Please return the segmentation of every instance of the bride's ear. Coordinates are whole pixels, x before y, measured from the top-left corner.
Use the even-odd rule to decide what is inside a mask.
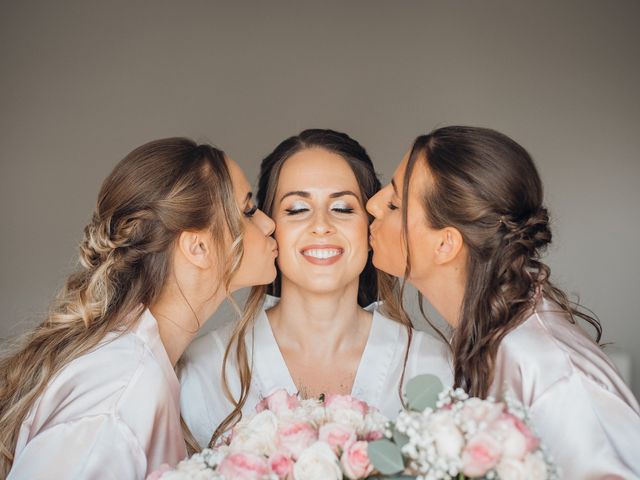
[[[177,247],[184,258],[190,263],[199,268],[203,269],[212,268],[214,253],[212,240],[210,232],[204,231],[184,231],[180,233],[177,243]]]
[[[458,258],[464,246],[464,240],[459,230],[453,227],[445,227],[438,233],[440,233],[434,259],[435,264],[443,265],[452,262]]]

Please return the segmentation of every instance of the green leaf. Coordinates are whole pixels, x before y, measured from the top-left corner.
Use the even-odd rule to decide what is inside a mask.
[[[389,475],[398,473],[404,470],[404,462],[399,447],[387,439],[383,439],[368,443],[368,456],[374,468],[384,475]]]
[[[409,437],[403,433],[402,433],[395,429],[395,427],[394,426],[393,433],[393,440],[396,445],[401,449],[409,442]]]
[[[424,411],[427,407],[435,408],[438,397],[445,387],[437,376],[430,374],[424,374],[412,378],[407,384],[405,390],[405,396],[409,410],[420,411]]]
[[[367,480],[415,480],[416,478],[415,476],[407,475],[400,474],[400,475],[381,476],[377,476],[367,477]]]

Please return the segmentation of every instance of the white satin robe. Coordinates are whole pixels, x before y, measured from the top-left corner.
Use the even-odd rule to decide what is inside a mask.
[[[562,478],[570,480],[611,479],[640,479],[640,409],[636,399],[618,374],[614,366],[601,349],[578,325],[570,323],[555,303],[542,299],[533,315],[504,338],[498,350],[495,377],[490,394],[499,399],[506,388],[529,409],[534,427],[563,473]]]
[[[118,479],[141,479],[164,463],[175,464],[187,455],[181,428],[179,412],[179,382],[160,338],[156,321],[149,311],[145,309],[134,329],[118,337],[112,333],[95,349],[69,363],[51,381],[21,425],[13,465],[8,478],[13,480]]]
[[[218,426],[234,408],[224,394],[221,376],[221,369],[226,343],[234,325],[228,325],[220,329],[210,332],[194,341],[184,356],[184,366],[181,370],[181,405],[183,418],[201,447],[205,447]],[[395,418],[402,407],[398,390],[403,365],[407,339],[406,327],[383,316],[372,304],[368,309],[373,310],[373,318],[367,343],[358,368],[352,389],[351,395],[376,407],[389,418]],[[252,382],[247,400],[243,409],[243,415],[252,414],[259,400],[279,388],[284,388],[291,394],[296,393],[297,389],[277,344],[264,309],[256,319],[253,335],[247,334],[246,343],[250,360],[254,344]],[[405,375],[405,382],[418,374],[431,373],[437,375],[447,387],[452,384],[452,369],[447,347],[427,333],[414,330]],[[240,382],[234,362],[230,359],[227,370],[230,389],[237,399],[240,389]],[[264,308],[272,307],[278,299],[268,296]]]

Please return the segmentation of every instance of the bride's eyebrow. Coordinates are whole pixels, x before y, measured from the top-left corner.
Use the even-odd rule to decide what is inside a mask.
[[[348,195],[350,195],[356,197],[359,201],[359,196],[354,193],[354,192],[346,190],[347,191],[341,191],[333,193],[332,193],[328,196],[331,198],[336,198]]]
[[[299,196],[305,198],[310,198],[311,194],[306,191],[291,191],[281,195],[280,202],[286,198],[290,196]],[[329,194],[329,198],[336,198],[348,195],[354,196],[357,200],[360,197],[352,191],[346,190],[344,191],[340,191]]]
[[[311,196],[312,195],[308,192],[304,191],[291,191],[286,193],[280,198],[280,202],[281,202],[286,198],[290,196],[299,196],[305,198],[310,198]]]

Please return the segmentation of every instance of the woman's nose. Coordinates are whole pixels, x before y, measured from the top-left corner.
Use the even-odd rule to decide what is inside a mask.
[[[274,233],[275,229],[275,224],[273,220],[263,212],[258,209],[255,215],[259,216],[258,217],[259,226],[261,230],[266,236],[270,236]]]
[[[334,232],[335,230],[333,225],[331,221],[326,212],[318,211],[313,217],[312,229],[313,233],[323,235]]]
[[[366,209],[373,217],[378,218],[381,214],[382,211],[380,207],[380,199],[382,190],[377,192],[374,196],[369,199],[366,205]]]

